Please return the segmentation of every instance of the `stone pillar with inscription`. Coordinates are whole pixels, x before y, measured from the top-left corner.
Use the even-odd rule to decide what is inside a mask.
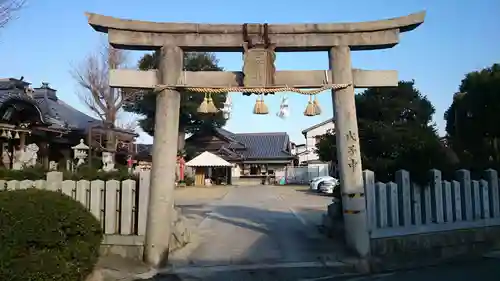
[[[151,181],[147,221],[146,225],[145,250],[144,256],[146,261],[150,264],[157,267],[162,266],[167,261],[170,237],[172,232],[172,220],[171,216],[173,212],[176,163],[179,119],[180,99],[180,94],[177,90],[169,89],[165,89],[157,93],[156,101],[155,126],[152,159]],[[165,46],[161,48],[160,54],[159,81],[164,85],[176,85],[179,76],[183,68],[183,52],[179,47],[173,46]]]
[[[335,46],[329,51],[330,68],[332,71],[332,80],[334,84],[351,84],[346,88],[332,92],[332,96],[334,108],[338,164],[340,177],[344,223],[346,243],[362,257],[367,257],[370,252],[370,243],[366,217],[367,217],[365,195],[362,174],[362,167],[360,151],[357,120],[351,60],[351,52],[349,46]]]

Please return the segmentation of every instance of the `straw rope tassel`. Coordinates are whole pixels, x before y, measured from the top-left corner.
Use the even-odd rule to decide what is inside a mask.
[[[312,96],[309,96],[309,100],[305,110],[304,113],[305,116],[315,116],[316,114],[314,105],[312,100]]]
[[[320,106],[316,95],[315,94],[313,102],[314,108],[316,115],[320,115],[322,111]]]
[[[262,93],[261,98],[261,111],[262,113],[260,114],[268,114],[269,112],[267,105],[264,102],[264,96]]]
[[[253,114],[259,114],[260,110],[260,97],[257,97],[254,107],[253,112]]]
[[[208,113],[208,97],[207,99],[208,94],[205,93],[205,95],[204,99],[200,105],[197,110],[198,113]]]
[[[266,106],[263,99],[263,95],[260,95],[260,97],[258,97],[254,106],[254,108],[253,113],[256,114],[260,115],[264,115],[269,113],[267,105]]]
[[[219,110],[215,105],[212,98],[211,94],[208,95],[207,104],[207,113],[217,113]]]

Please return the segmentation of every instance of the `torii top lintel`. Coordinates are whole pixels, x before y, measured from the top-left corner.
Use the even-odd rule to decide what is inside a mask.
[[[96,31],[108,33],[110,43],[118,48],[134,50],[153,50],[165,45],[176,45],[188,50],[202,51],[206,50],[222,52],[227,51],[242,51],[243,24],[210,24],[188,23],[164,23],[122,19],[91,13],[86,13],[89,23]],[[271,42],[276,45],[276,51],[310,51],[327,50],[333,46],[340,45],[349,45],[352,50],[368,50],[388,48],[392,47],[399,42],[399,33],[413,30],[424,22],[425,11],[401,17],[375,21],[347,23],[325,23],[315,24],[311,23],[295,24],[269,24],[267,33]],[[262,31],[262,24],[246,24],[246,33],[250,36],[260,36]]]

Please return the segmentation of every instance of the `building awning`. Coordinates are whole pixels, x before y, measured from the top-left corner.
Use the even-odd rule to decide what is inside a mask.
[[[186,166],[191,167],[232,167],[233,165],[220,157],[207,151],[205,151],[185,164]]]

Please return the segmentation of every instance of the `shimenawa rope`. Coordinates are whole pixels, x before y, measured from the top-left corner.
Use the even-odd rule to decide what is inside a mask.
[[[220,111],[215,105],[212,98],[212,94],[218,94],[232,92],[244,92],[253,93],[259,96],[254,107],[253,113],[262,115],[270,113],[264,102],[264,94],[280,92],[294,92],[300,94],[309,96],[309,101],[304,112],[304,116],[315,116],[321,114],[321,109],[317,100],[316,95],[323,91],[330,89],[335,90],[345,89],[352,84],[326,84],[317,89],[308,90],[304,90],[293,87],[270,87],[266,88],[242,87],[198,87],[176,86],[157,85],[154,91],[161,91],[166,89],[177,90],[177,89],[200,93],[204,93],[205,95],[203,102],[199,106],[197,111],[200,113],[209,113],[214,114]]]
[[[328,84],[316,89],[308,90],[304,90],[288,86],[282,87],[255,88],[251,87],[196,87],[174,86],[158,85],[155,87],[155,91],[161,91],[165,89],[175,90],[180,89],[200,93],[215,94],[231,92],[249,92],[257,94],[261,94],[281,92],[293,92],[305,95],[315,95],[321,92],[329,89],[336,90],[344,89],[350,86],[352,84]]]

